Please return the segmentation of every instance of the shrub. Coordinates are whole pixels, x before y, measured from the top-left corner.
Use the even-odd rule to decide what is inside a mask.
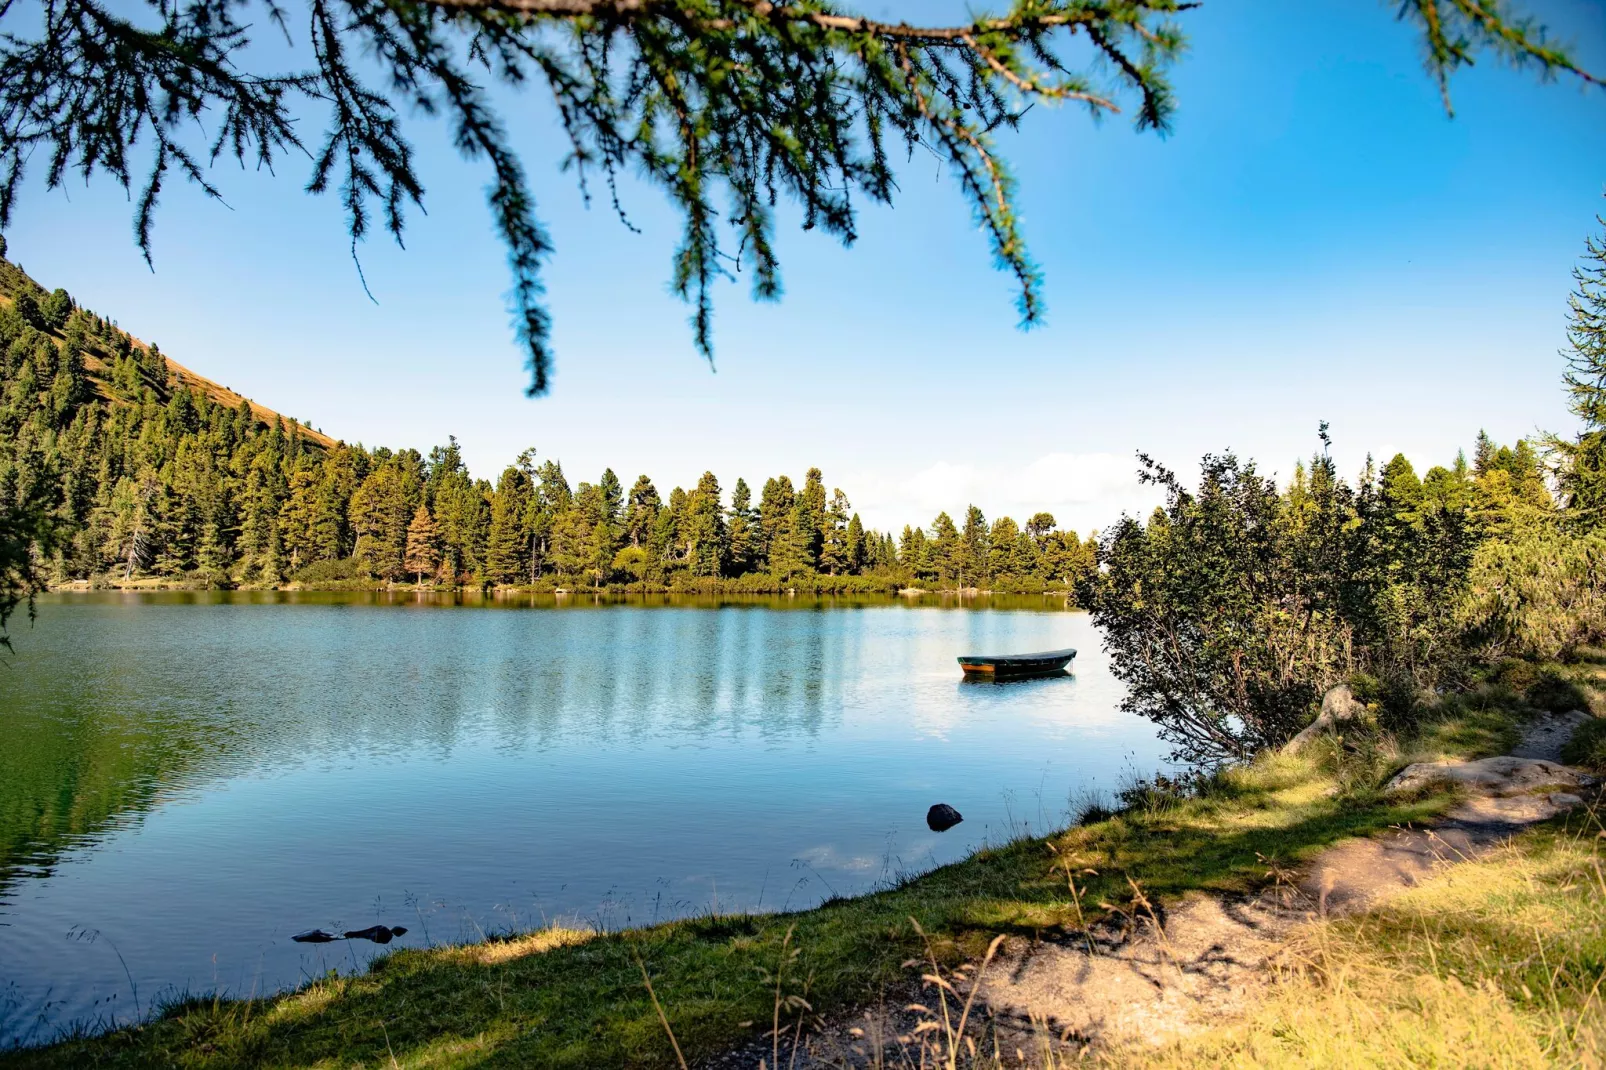
[[[316,561],[302,568],[291,577],[294,582],[304,585],[315,585],[340,582],[367,581],[373,578],[365,562],[355,558]]]
[[[1538,683],[1541,675],[1539,666],[1532,662],[1516,658],[1506,658],[1496,662],[1489,675],[1489,683],[1515,696],[1524,695]]]
[[[1523,692],[1524,699],[1531,706],[1554,713],[1559,713],[1588,708],[1587,697],[1578,685],[1556,670],[1548,669],[1537,673],[1537,678]]]
[[[1596,771],[1606,772],[1606,719],[1593,718],[1577,728],[1572,737],[1562,750],[1562,760],[1570,764],[1583,766]]]
[[[1573,533],[1555,522],[1535,523],[1513,533],[1511,539],[1489,539],[1474,556],[1469,593],[1459,614],[1470,641],[1491,655],[1516,655],[1542,660],[1562,660],[1579,646],[1606,638],[1606,532]]]

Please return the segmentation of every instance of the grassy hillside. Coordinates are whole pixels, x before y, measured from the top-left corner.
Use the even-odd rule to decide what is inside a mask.
[[[295,422],[308,443],[327,449],[336,445],[336,440],[205,377],[160,352],[158,348],[113,325],[113,332],[126,340],[142,368],[165,367],[166,376],[146,370],[140,380],[165,405],[176,390],[182,387],[220,407],[235,411],[244,401],[256,421],[267,428],[279,422],[287,426]],[[130,400],[113,386],[114,350],[106,337],[90,336],[83,354],[83,370],[97,402],[111,406],[129,405]],[[14,308],[19,295],[28,294],[37,302],[45,302],[52,294],[30,277],[19,265],[0,259],[0,307]],[[65,344],[65,324],[57,328],[46,322],[41,331],[59,345]]]

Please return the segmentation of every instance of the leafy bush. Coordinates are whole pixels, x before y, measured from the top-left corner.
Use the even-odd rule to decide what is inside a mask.
[[[1469,592],[1460,614],[1470,640],[1488,655],[1516,655],[1542,660],[1564,659],[1579,646],[1606,638],[1606,532],[1574,533],[1556,522],[1531,522],[1504,539],[1489,539],[1474,555]]]
[[[340,582],[369,581],[372,577],[367,565],[361,560],[354,558],[318,561],[304,567],[291,576],[294,582],[308,586]]]
[[[1561,673],[1552,668],[1539,672],[1534,682],[1527,687],[1523,694],[1525,701],[1533,707],[1555,713],[1589,708],[1587,697],[1578,685]]]
[[[1240,760],[1259,748],[1283,742],[1308,721],[1323,680],[1334,674],[1339,646],[1331,617],[1296,571],[1279,530],[1281,500],[1275,482],[1229,455],[1205,458],[1199,492],[1190,492],[1168,471],[1144,457],[1143,479],[1166,488],[1168,503],[1144,525],[1128,516],[1110,530],[1099,547],[1100,568],[1077,594],[1104,633],[1115,673],[1129,688],[1122,707],[1157,722],[1162,737],[1177,746],[1176,757],[1206,761]]]
[[[1572,737],[1562,750],[1562,760],[1570,764],[1583,766],[1596,771],[1606,772],[1606,719],[1594,718],[1579,726]]]
[[[1490,670],[1488,679],[1490,683],[1514,696],[1523,696],[1540,681],[1541,669],[1536,663],[1518,658],[1504,658],[1495,663]]]

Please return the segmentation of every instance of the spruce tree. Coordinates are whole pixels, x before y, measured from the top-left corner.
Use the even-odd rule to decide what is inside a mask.
[[[731,503],[727,518],[727,526],[729,550],[727,565],[728,574],[732,576],[742,576],[754,567],[757,540],[756,515],[751,505],[751,491],[744,479],[738,478],[732,490]]]
[[[526,520],[530,502],[530,485],[526,473],[517,466],[509,466],[502,473],[493,496],[486,548],[487,579],[495,584],[512,584],[521,581],[526,570],[528,547]]]
[[[1606,526],[1606,232],[1599,237],[1587,237],[1584,261],[1574,268],[1575,288],[1569,299],[1568,346],[1563,352],[1567,365],[1565,376],[1569,409],[1583,426],[1571,440],[1552,436],[1548,443],[1559,458],[1558,479],[1566,508],[1580,524],[1592,528]]]

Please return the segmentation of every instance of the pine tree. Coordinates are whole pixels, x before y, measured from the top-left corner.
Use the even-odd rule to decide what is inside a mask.
[[[962,554],[960,534],[947,512],[943,510],[934,520],[928,543],[928,568],[933,579],[943,583],[956,582],[959,578]]]
[[[686,547],[686,560],[691,574],[698,577],[713,578],[721,576],[729,553],[728,534],[721,505],[721,489],[713,472],[704,472],[692,494],[687,496],[681,535]]]
[[[437,533],[435,524],[427,507],[421,503],[415,511],[406,533],[405,566],[407,571],[415,574],[420,585],[425,574],[433,574],[440,562],[437,546]]]
[[[790,530],[795,501],[795,492],[789,477],[782,475],[767,480],[762,491],[759,508],[759,544],[755,564],[755,569],[775,575],[783,574],[777,563],[777,556],[790,560]]]
[[[850,572],[851,555],[849,551],[847,528],[851,506],[845,494],[839,489],[835,489],[825,513],[822,525],[819,569],[829,575],[841,575]]]
[[[973,504],[968,507],[957,559],[961,587],[981,586],[986,580],[989,548],[988,525],[980,508]]]
[[[526,531],[531,492],[528,476],[518,466],[510,466],[502,473],[493,496],[486,554],[488,581],[498,584],[511,584],[519,582],[526,570],[529,542]]]
[[[1574,269],[1575,289],[1569,299],[1568,347],[1563,353],[1568,365],[1565,377],[1570,410],[1583,426],[1571,441],[1554,435],[1548,443],[1559,457],[1558,478],[1564,503],[1576,520],[1588,527],[1606,526],[1606,236],[1586,238],[1586,252],[1582,263]]]
[[[1038,512],[1033,515],[1026,524],[1025,531],[1041,547],[1049,534],[1056,528],[1056,521],[1053,515],[1047,512]]]
[[[629,493],[625,523],[625,536],[633,547],[644,547],[650,544],[662,504],[659,495],[650,478],[644,474],[638,476]]]
[[[847,571],[853,574],[859,574],[865,571],[869,558],[874,555],[877,543],[873,536],[867,539],[864,527],[858,513],[853,513],[848,523],[846,537],[847,561]]]
[[[756,525],[756,515],[751,505],[751,491],[744,479],[738,478],[732,490],[731,506],[727,516],[728,545],[727,574],[731,576],[741,576],[750,571],[754,566],[758,533]]]

